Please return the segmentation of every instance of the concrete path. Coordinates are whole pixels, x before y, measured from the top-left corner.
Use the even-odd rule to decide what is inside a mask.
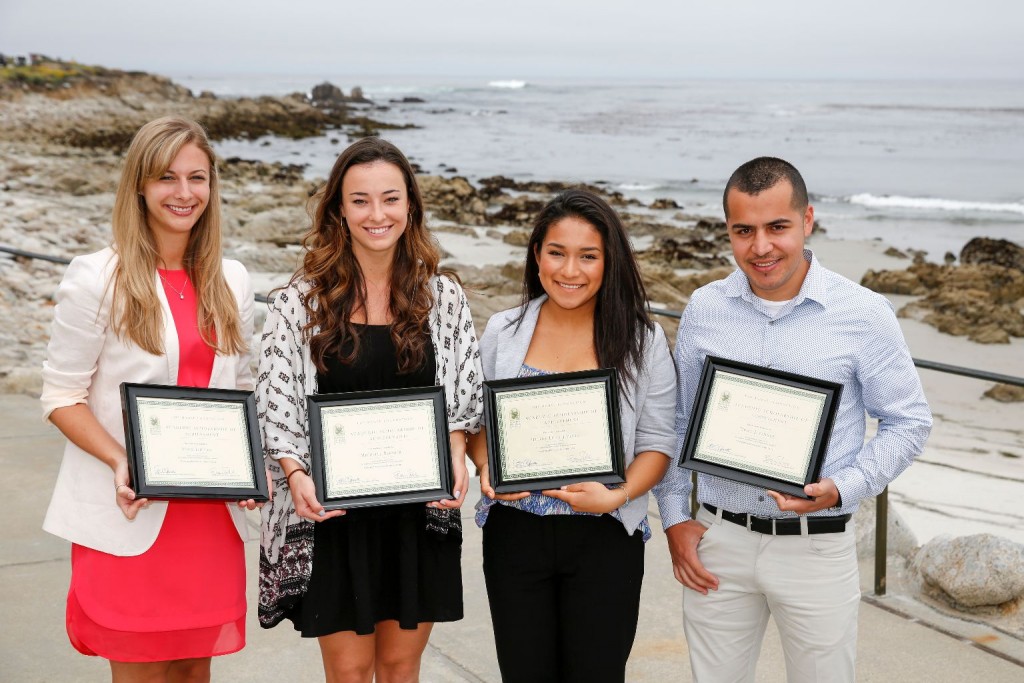
[[[40,527],[60,461],[64,440],[55,429],[40,422],[37,400],[22,396],[0,396],[0,467],[7,510],[0,532],[0,602],[3,618],[0,627],[0,683],[109,681],[109,669],[105,661],[78,655],[69,644],[64,630],[64,604],[70,571],[68,543],[43,532]],[[861,602],[858,677],[859,681],[953,683],[972,681],[1019,683],[1024,679],[1024,667],[974,646],[973,641],[991,644],[1003,637],[971,623],[940,624],[941,629],[961,634],[955,638],[917,619],[900,616],[906,605],[898,597]],[[481,534],[473,524],[471,502],[463,511],[466,531],[463,557],[466,615],[464,621],[436,626],[424,658],[422,680],[426,682],[499,682],[481,569]],[[681,623],[681,587],[673,580],[664,539],[655,520],[655,536],[647,546],[647,564],[638,635],[629,665],[628,681],[691,681]],[[266,632],[256,624],[254,585],[250,581],[248,643],[244,652],[214,660],[214,680],[273,683],[323,680],[317,643],[303,640],[286,623]],[[784,662],[776,633],[770,625],[759,664],[758,682],[784,682]],[[257,547],[254,542],[246,549],[250,576],[255,574]],[[1020,662],[1021,643],[1008,643],[1010,653]]]

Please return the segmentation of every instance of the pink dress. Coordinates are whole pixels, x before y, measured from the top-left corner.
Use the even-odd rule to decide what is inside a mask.
[[[80,545],[72,544],[72,577],[67,601],[66,626],[71,643],[81,653],[124,662],[146,662],[215,656],[239,651],[245,644],[245,569],[243,544],[224,501],[169,501],[166,517],[154,545],[140,556],[114,556]],[[159,272],[177,330],[180,351],[178,386],[208,387],[216,352],[202,341],[197,324],[197,306],[194,291],[183,270]]]

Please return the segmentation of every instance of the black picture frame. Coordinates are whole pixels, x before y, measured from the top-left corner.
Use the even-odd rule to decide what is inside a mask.
[[[806,499],[812,499],[804,491],[805,485],[818,481],[842,394],[843,385],[829,381],[713,356],[706,356],[693,404],[685,441],[678,462],[680,467],[779,492]],[[728,425],[742,434],[746,431],[752,433],[751,441],[756,441],[775,428],[783,432],[782,426],[766,430],[763,426],[749,424],[758,417],[742,407],[729,417],[724,414],[730,397],[729,382],[735,387],[746,385],[751,393],[744,400],[750,402],[754,392],[763,397],[766,407],[773,396],[777,399],[786,395],[809,404],[812,418],[805,418],[803,425],[786,424],[785,434],[806,447],[806,453],[800,451],[799,462],[789,464],[793,472],[786,478],[781,471],[773,472],[760,464],[718,454],[712,455],[706,445],[713,437],[709,434],[712,428],[720,432]],[[767,457],[770,447],[767,442],[750,446]],[[716,387],[720,375],[726,382]]]
[[[625,482],[625,461],[622,443],[617,374],[613,368],[596,370],[484,381],[484,409],[487,432],[488,469],[491,485],[497,493],[508,493],[552,489],[571,484],[589,481],[612,484]],[[598,414],[587,416],[587,424],[607,434],[607,464],[596,471],[591,468],[584,472],[575,472],[570,469],[551,475],[533,475],[528,472],[522,473],[506,465],[511,449],[510,442],[518,441],[510,430],[531,430],[528,423],[502,417],[498,404],[510,400],[528,401],[535,397],[582,390],[600,390],[603,401]]]
[[[269,501],[269,494],[254,395],[252,391],[130,383],[121,383],[120,388],[126,447],[132,487],[138,497],[158,499],[212,499]],[[209,459],[213,449],[221,459],[221,467],[230,467],[229,472],[210,470],[205,480],[197,472],[202,466],[194,463],[192,473],[187,472],[189,448],[193,459]],[[171,458],[164,454],[175,452]]]
[[[310,439],[311,473],[319,503],[329,510],[453,499],[453,475],[444,387],[425,387],[307,395],[307,405]],[[376,420],[394,419],[395,426],[381,425],[381,429],[394,429],[404,421],[398,419],[404,409],[421,409],[421,418],[429,421],[427,438],[413,447],[423,449],[421,456],[430,459],[430,466],[436,464],[437,483],[426,486],[403,484],[400,476],[377,482],[358,492],[335,493],[328,470],[341,454],[340,446],[332,444],[329,448],[325,447],[325,436],[335,439],[337,435],[325,435],[325,426],[338,419],[370,418]],[[378,443],[358,444],[346,443],[346,450],[350,457],[377,458],[386,456],[386,450],[396,442],[381,439]]]

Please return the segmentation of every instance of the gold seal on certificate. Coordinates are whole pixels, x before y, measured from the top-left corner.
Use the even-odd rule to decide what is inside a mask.
[[[326,509],[348,508],[414,502],[426,502],[452,498],[452,471],[443,387],[423,387],[307,396],[310,433],[312,472],[318,499]]]
[[[503,493],[554,488],[583,481],[623,483],[625,472],[618,407],[618,390],[615,370],[591,371],[553,374],[484,382],[485,415],[490,479],[496,492]]]
[[[679,466],[732,480],[805,498],[804,486],[818,480],[842,391],[842,385],[814,378],[709,356],[705,361],[694,403]]]
[[[253,394],[247,391],[122,383],[121,388],[127,450],[132,486],[138,496],[153,498],[204,498],[269,500]]]

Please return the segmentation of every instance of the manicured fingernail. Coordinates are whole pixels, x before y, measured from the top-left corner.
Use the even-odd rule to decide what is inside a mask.
[[[321,509],[318,514],[319,516],[323,516],[326,514],[325,510]]]
[[[454,497],[456,498],[460,497],[461,493],[460,490],[455,490],[454,493]]]

